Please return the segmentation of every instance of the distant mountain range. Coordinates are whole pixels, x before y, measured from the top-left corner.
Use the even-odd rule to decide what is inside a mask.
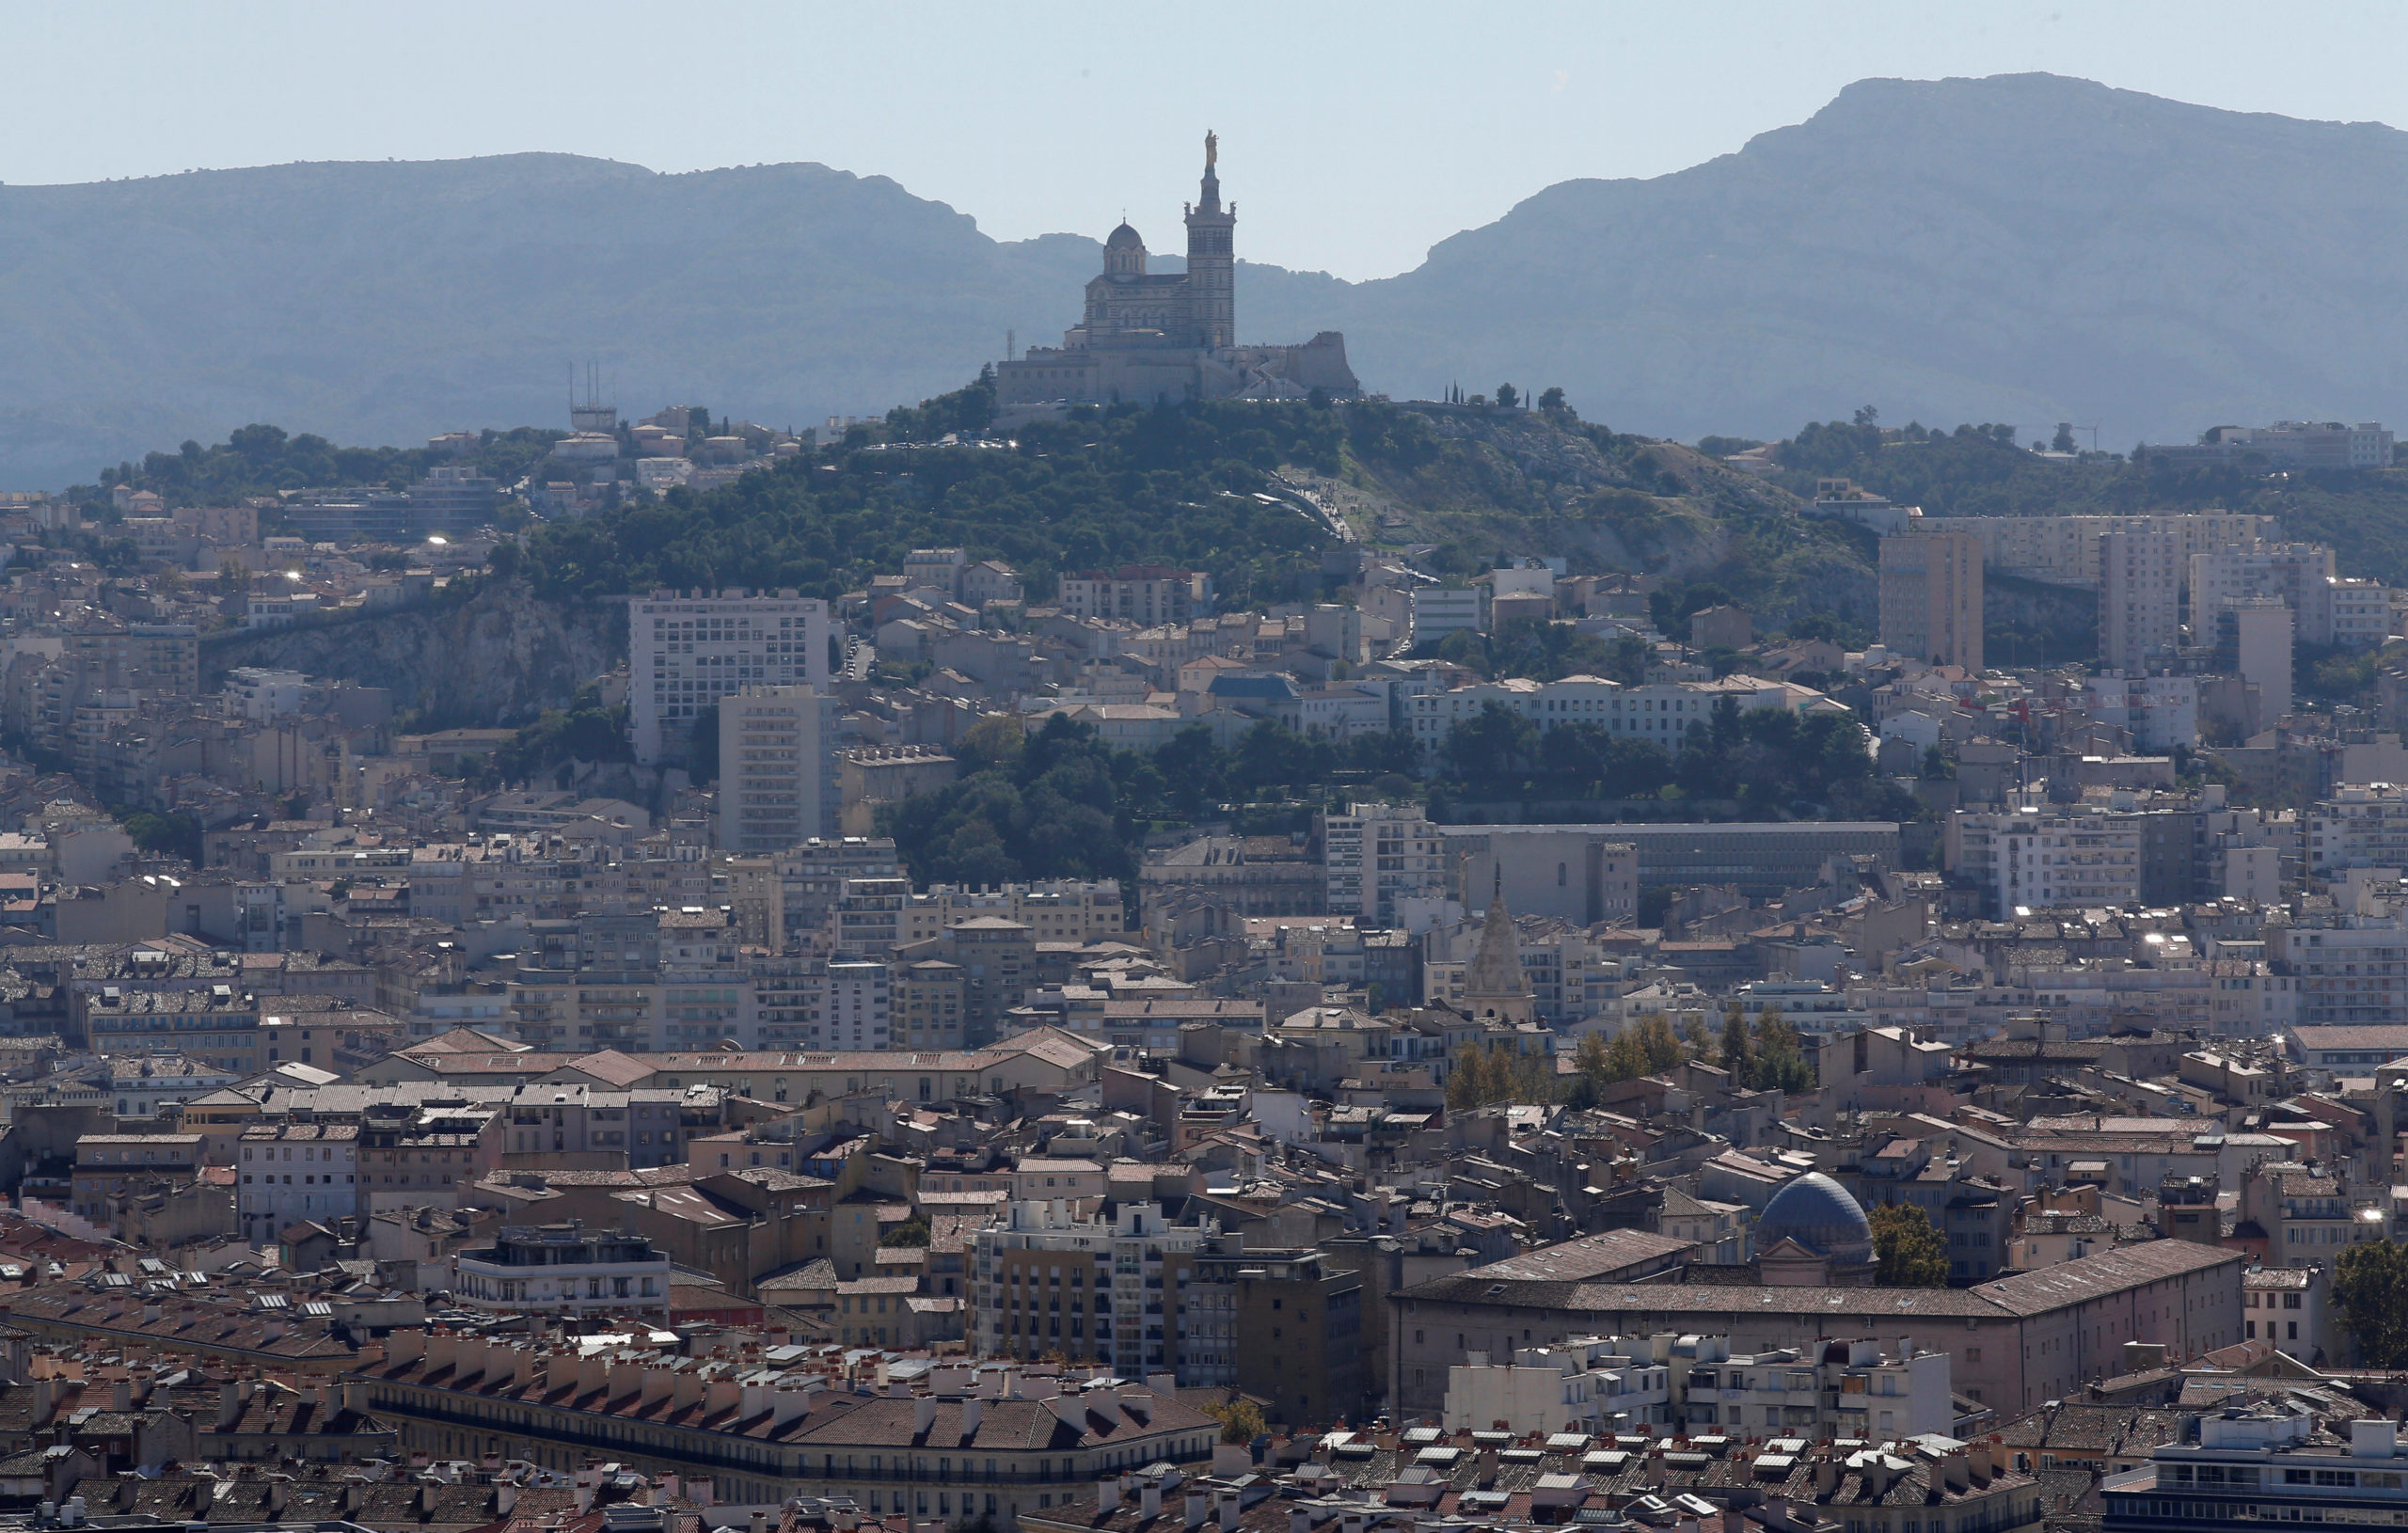
[[[1340,327],[1366,387],[1400,396],[1561,385],[1583,414],[1626,430],[1689,439],[1707,431],[1771,437],[1872,403],[1890,423],[2008,420],[2043,435],[2059,419],[2104,427],[2103,446],[2190,437],[2210,424],[2289,418],[2408,418],[2407,133],[2196,107],[2055,76],[1854,84],[1808,122],[1760,135],[1736,153],[1651,181],[1576,181],[1546,188],[1493,224],[1442,241],[1416,271],[1365,284],[1248,264],[1239,274],[1240,339],[1285,341]],[[564,422],[571,365],[598,361],[623,405],[689,403],[778,425],[880,409],[959,385],[1006,340],[1050,341],[1073,319],[1101,246],[1069,234],[1006,244],[891,182],[802,164],[673,175],[547,153],[436,163],[312,164],[58,187],[0,187],[0,489],[87,482],[101,465],[261,419],[349,442],[407,442],[456,426]]]

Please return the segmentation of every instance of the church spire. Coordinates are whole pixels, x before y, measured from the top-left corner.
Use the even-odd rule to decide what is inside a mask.
[[[1532,990],[1520,962],[1513,919],[1501,892],[1501,865],[1495,876],[1494,888],[1477,949],[1465,972],[1464,1007],[1473,1018],[1491,1017],[1509,1022],[1528,1021],[1530,1018]]]
[[[1235,345],[1233,257],[1234,206],[1223,208],[1217,173],[1217,134],[1208,132],[1205,138],[1205,162],[1198,202],[1187,210],[1188,259],[1187,292],[1196,339],[1208,350],[1222,350]]]

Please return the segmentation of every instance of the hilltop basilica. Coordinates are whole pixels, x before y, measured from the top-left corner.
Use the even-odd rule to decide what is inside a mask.
[[[1148,250],[1136,230],[1123,222],[1105,242],[1102,273],[1086,283],[1084,319],[1066,333],[1061,348],[1030,348],[1022,357],[995,364],[998,409],[1087,402],[1151,403],[1231,398],[1302,398],[1317,387],[1340,398],[1360,392],[1339,332],[1323,332],[1301,344],[1240,346],[1235,342],[1234,203],[1224,210],[1216,170],[1217,138],[1208,133],[1199,200],[1186,209],[1187,260],[1183,274],[1149,274]]]

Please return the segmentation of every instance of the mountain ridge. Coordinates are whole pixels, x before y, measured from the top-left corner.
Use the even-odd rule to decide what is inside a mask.
[[[1764,131],[1732,152],[1652,179],[1571,179],[1531,193],[1494,222],[1441,239],[1413,271],[1363,282],[1241,261],[1241,338],[1277,341],[1341,328],[1366,387],[1399,396],[1560,384],[1589,417],[1660,436],[1774,435],[1870,402],[1892,419],[2104,423],[2109,447],[2286,415],[2393,419],[2408,405],[2408,369],[2382,341],[2408,323],[2408,279],[2384,259],[2408,239],[2408,212],[2386,195],[2408,179],[2408,134],[2382,124],[2321,122],[2183,103],[2055,75],[1854,82],[1805,121]],[[677,173],[547,150],[450,161],[316,162],[0,192],[0,488],[85,482],[101,465],[261,419],[345,441],[405,441],[461,426],[555,422],[570,367],[598,361],[626,405],[684,401],[783,425],[885,408],[957,387],[1016,334],[1043,344],[1073,321],[1101,245],[1073,232],[995,241],[968,214],[894,182],[806,161]]]

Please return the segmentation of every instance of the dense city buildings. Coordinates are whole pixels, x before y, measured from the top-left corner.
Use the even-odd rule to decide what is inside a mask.
[[[637,421],[589,393],[506,477],[481,434],[437,437],[432,473],[192,507],[119,479],[78,499],[0,504],[18,553],[0,583],[0,1472],[26,1526],[417,1526],[436,1533],[2074,1533],[2201,1522],[2391,1518],[2398,1329],[2368,1295],[2397,1249],[2408,1048],[2408,684],[2391,589],[2255,511],[1935,516],[1784,462],[1796,442],[1710,456],[1604,431],[1544,394],[1363,401],[1334,335],[1289,348],[1238,342],[1232,228],[1209,154],[1183,273],[1161,273],[1123,225],[1065,343],[1006,357],[984,390],[798,434],[674,405]],[[731,514],[774,501],[801,527],[888,515],[894,534],[760,561],[809,585],[562,601],[533,563],[616,515]],[[1033,492],[1007,545],[963,498],[1126,435],[1154,453],[1200,419],[1210,476],[1156,464],[1098,496],[1281,529],[1253,549],[1066,532]],[[1459,536],[1382,467],[1382,452],[1468,465],[1573,466],[1546,496],[1619,538],[1519,547],[1553,513]],[[2375,475],[2388,437],[2289,426],[2215,438],[2219,469]],[[2100,463],[1967,428],[1946,451],[2011,454],[2017,483]],[[1633,549],[1725,523],[1742,502],[1757,527],[1709,564]],[[1867,417],[1830,431],[1886,455],[1934,445]],[[400,674],[440,642],[456,674]]]

